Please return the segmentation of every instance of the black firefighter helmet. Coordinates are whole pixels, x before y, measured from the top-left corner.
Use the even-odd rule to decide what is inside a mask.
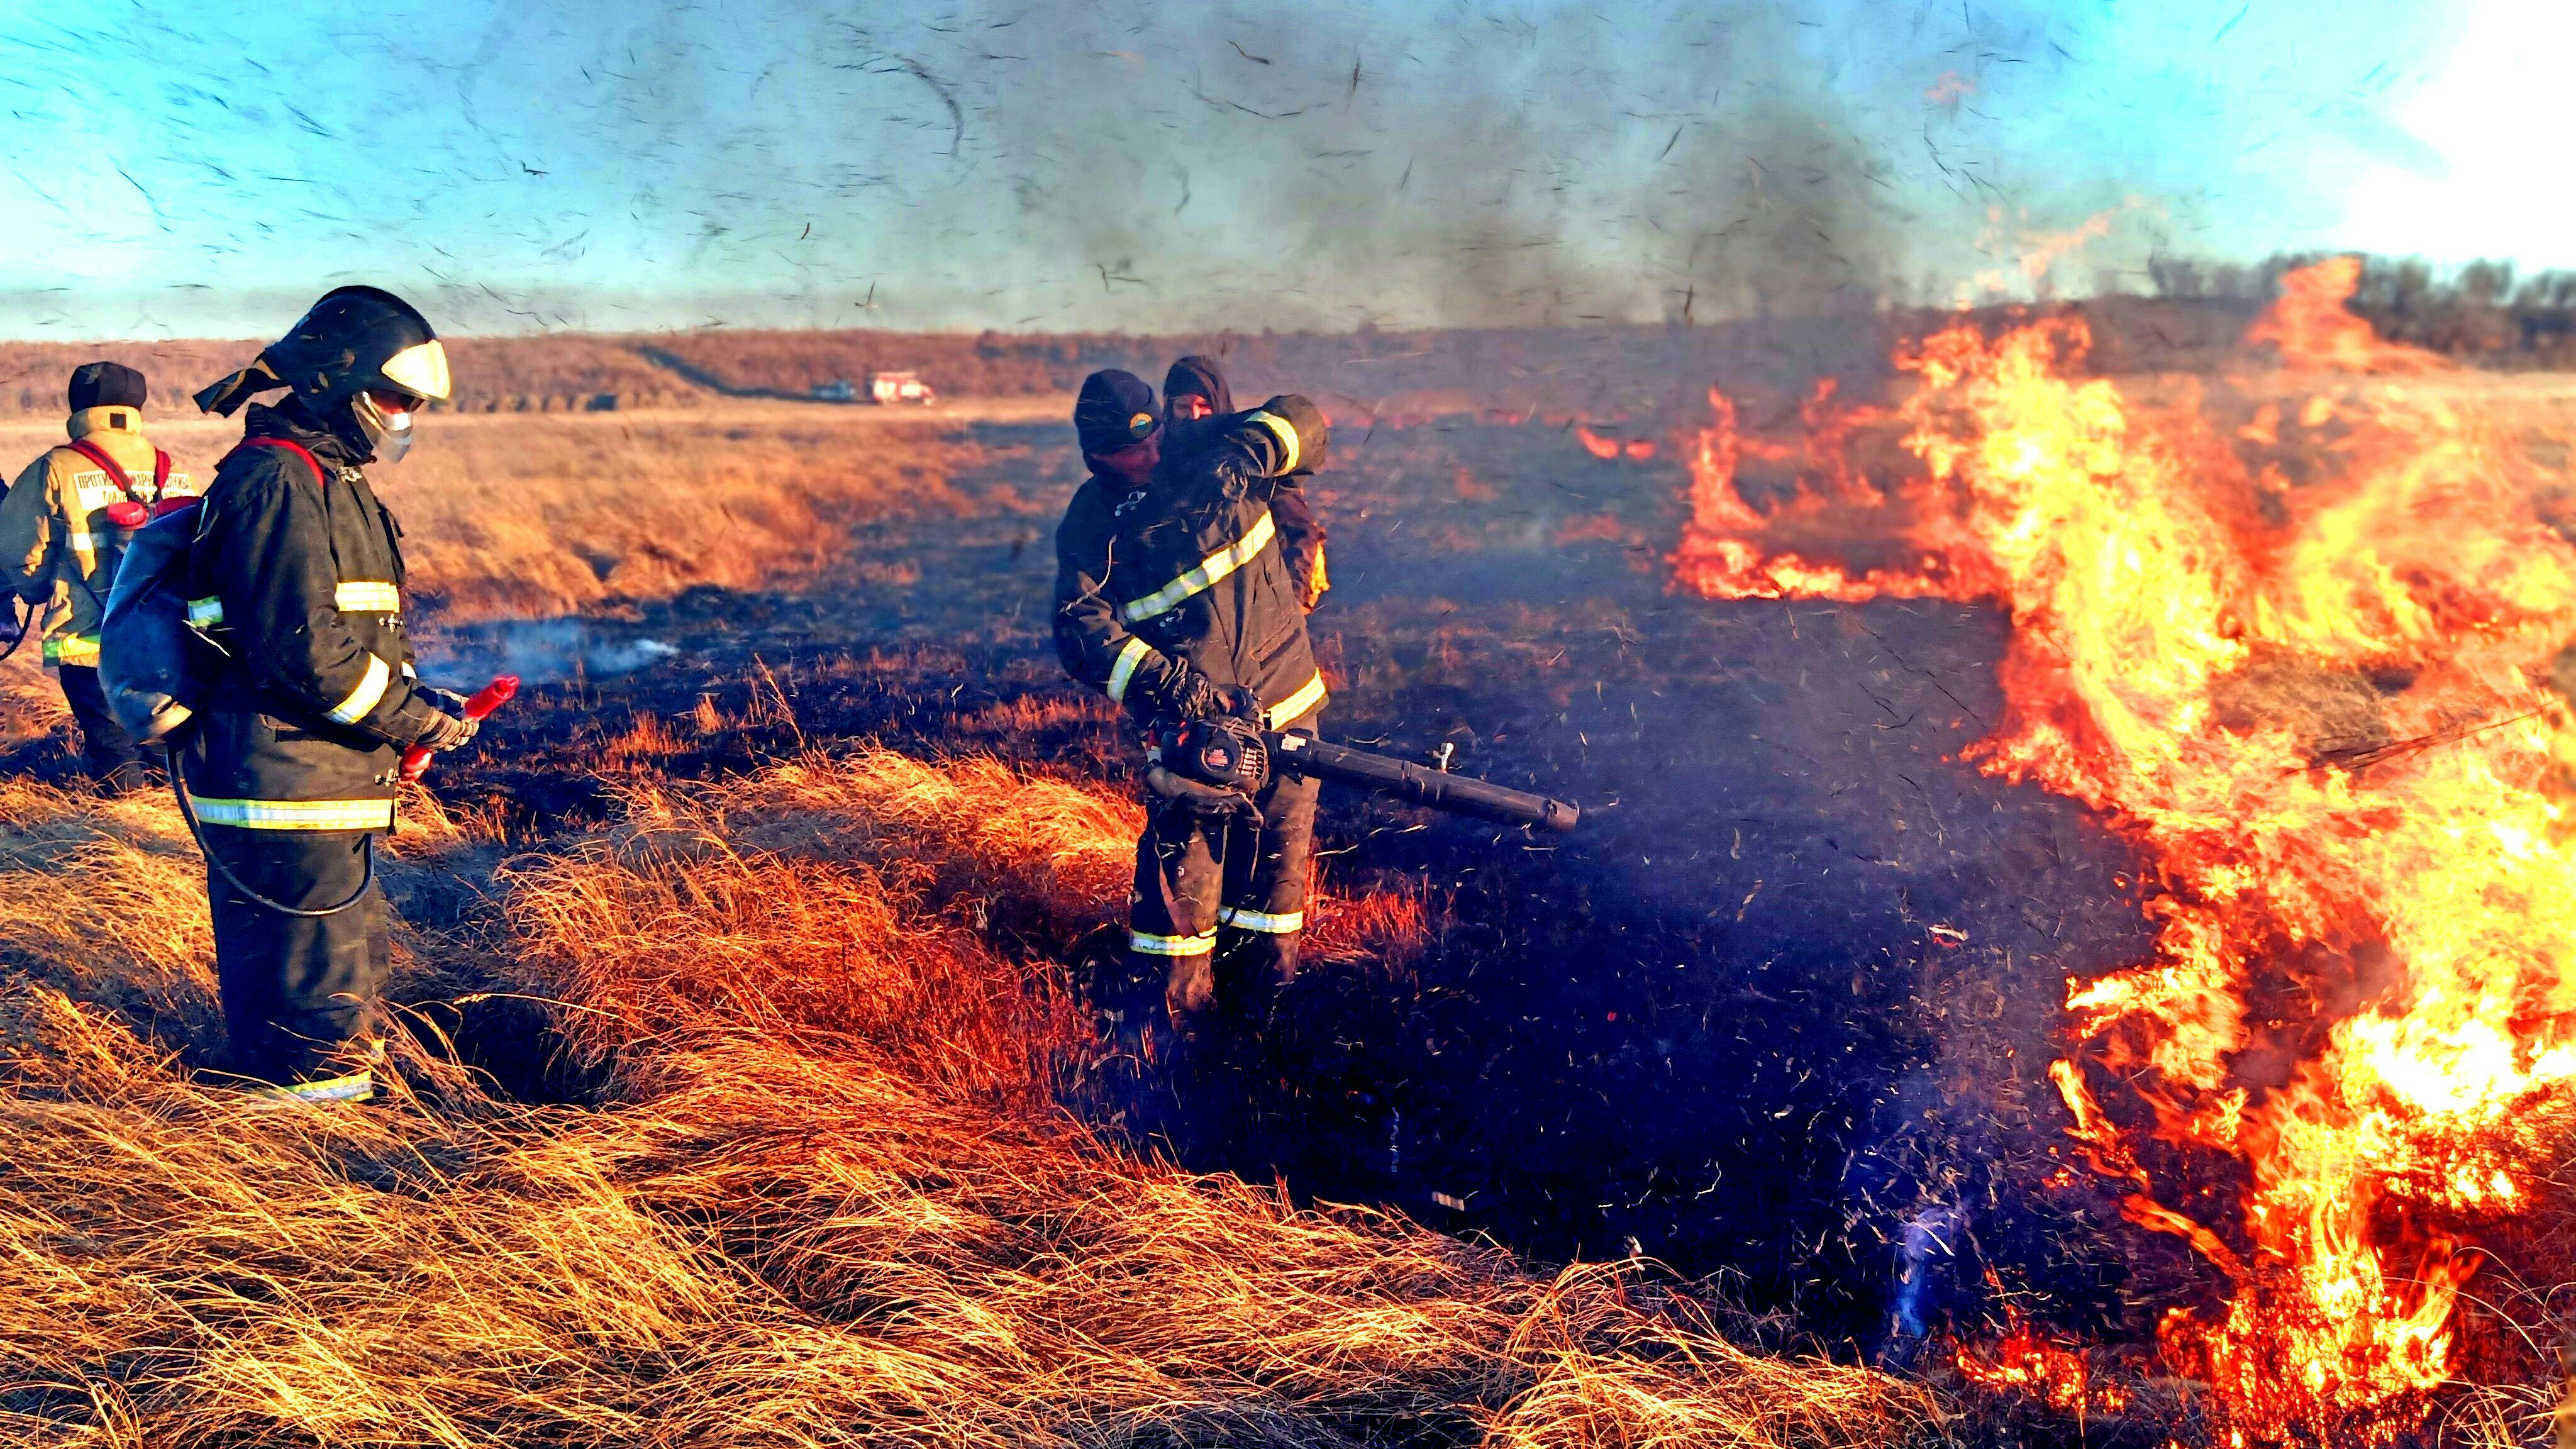
[[[311,412],[355,449],[388,462],[399,461],[411,444],[413,415],[421,405],[449,397],[452,383],[445,354],[430,324],[414,307],[389,292],[365,285],[335,289],[317,301],[285,336],[268,346],[251,366],[216,383],[195,396],[200,409],[229,417],[253,394],[282,386],[290,388]]]

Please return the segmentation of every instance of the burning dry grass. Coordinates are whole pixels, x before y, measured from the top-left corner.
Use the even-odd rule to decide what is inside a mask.
[[[1912,1438],[1935,1421],[1928,1401],[1865,1371],[1761,1357],[1729,1344],[1704,1315],[1614,1267],[1529,1277],[1504,1256],[1356,1211],[1298,1212],[1267,1192],[1139,1162],[1093,1140],[1048,1106],[1047,1075],[1082,1025],[1048,964],[995,921],[1077,930],[1122,889],[1126,804],[984,764],[935,769],[885,753],[783,766],[730,786],[636,788],[624,826],[504,871],[509,988],[546,996],[598,1085],[589,1107],[516,1106],[414,1051],[398,1104],[341,1114],[260,1112],[186,1077],[171,1047],[212,1030],[202,899],[165,807],[0,789],[0,949],[12,963],[0,1104],[10,1145],[0,1205],[0,1438],[36,1444],[1297,1444],[1374,1443],[1856,1445]],[[475,853],[435,843],[406,870],[458,868]]]

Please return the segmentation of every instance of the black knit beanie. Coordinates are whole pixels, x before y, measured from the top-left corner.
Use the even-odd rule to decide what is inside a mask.
[[[1083,381],[1073,413],[1081,450],[1087,455],[1106,454],[1151,438],[1161,426],[1152,388],[1130,372],[1112,369],[1092,373]]]
[[[96,407],[111,406],[141,408],[146,401],[147,387],[144,375],[131,367],[108,361],[96,361],[78,366],[71,375],[68,392],[70,410],[77,412]]]

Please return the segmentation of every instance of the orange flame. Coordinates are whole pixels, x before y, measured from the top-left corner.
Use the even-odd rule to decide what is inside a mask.
[[[1578,422],[1574,427],[1579,442],[1592,456],[1605,460],[1614,460],[1623,457],[1638,461],[1649,460],[1657,454],[1656,444],[1647,440],[1623,440],[1597,433],[1587,425]]]
[[[2248,343],[2276,345],[2287,368],[2360,373],[2418,374],[2448,370],[2451,364],[2433,353],[2380,340],[2368,322],[2348,311],[2345,304],[2358,288],[2362,267],[2359,257],[2337,257],[2284,275],[2280,300],[2247,334]]]
[[[1963,323],[1899,354],[1920,385],[1896,413],[1924,477],[1855,493],[1810,460],[1793,495],[1756,506],[1738,484],[1752,447],[1723,396],[1695,451],[1691,524],[1673,560],[1680,584],[1713,597],[1939,597],[2000,602],[2014,626],[2001,674],[2008,716],[1971,754],[1987,771],[2081,799],[2154,852],[2163,885],[2153,959],[2069,988],[2057,1082],[2088,1165],[2122,1190],[2129,1220],[2186,1241],[2229,1282],[2222,1313],[2172,1312],[2160,1336],[2168,1359],[2209,1381],[2238,1441],[2386,1441],[2413,1423],[2453,1370],[2453,1306],[2479,1257],[2461,1244],[2526,1207],[2543,1141],[2541,1105],[2567,1106],[2576,1077],[2576,836],[2556,758],[2576,760],[2576,729],[2537,680],[2576,627],[2576,550],[2537,511],[2548,479],[2501,428],[2437,395],[2329,380],[2288,419],[2273,405],[2233,429],[2074,375],[2090,341],[2082,320],[2059,317],[1989,337]],[[2411,374],[2437,365],[2340,312],[2358,268],[2336,261],[2293,275],[2249,339],[2276,344],[2292,368]],[[2172,1178],[2242,1185],[2223,1219]]]
[[[2064,1413],[2082,1413],[2088,1410],[2116,1413],[2128,1407],[2129,1395],[2125,1385],[2094,1383],[2090,1364],[2082,1353],[2039,1338],[2019,1313],[2008,1309],[2008,1331],[1995,1343],[1984,1351],[1963,1346],[1955,1350],[1954,1363],[1962,1378],[1991,1392],[2018,1392],[2037,1399]]]

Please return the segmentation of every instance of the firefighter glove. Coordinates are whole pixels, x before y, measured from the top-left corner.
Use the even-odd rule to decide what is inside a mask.
[[[423,697],[437,709],[451,715],[463,718],[469,704],[467,696],[456,691],[434,686],[417,686],[415,692]]]
[[[1144,783],[1162,807],[1200,820],[1259,819],[1258,808],[1250,797],[1236,790],[1186,778],[1158,762],[1147,769]]]
[[[434,711],[429,714],[429,721],[416,743],[434,752],[453,750],[471,741],[479,731],[479,722],[463,716]]]
[[[1276,470],[1278,475],[1316,473],[1326,465],[1330,433],[1329,423],[1321,409],[1304,395],[1289,394],[1276,396],[1262,406],[1258,415],[1275,435],[1286,433],[1278,438],[1287,457],[1284,465]]]
[[[1182,661],[1172,660],[1171,677],[1163,690],[1169,713],[1186,720],[1216,717],[1229,712],[1226,696],[1201,673]]]

